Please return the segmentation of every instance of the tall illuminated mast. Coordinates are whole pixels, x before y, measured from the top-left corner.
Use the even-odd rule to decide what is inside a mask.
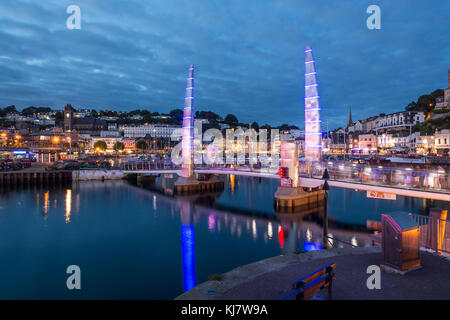
[[[320,114],[320,110],[318,90],[318,86],[316,78],[315,63],[313,59],[312,50],[308,45],[305,50],[305,159],[308,161],[321,161],[322,138]]]
[[[194,96],[194,66],[190,64],[189,70],[189,74],[187,80],[187,85],[185,97],[183,120],[182,129],[182,167],[181,176],[187,178],[192,177],[193,173],[194,156],[193,152],[194,144],[194,115],[193,110],[194,106],[193,102]]]

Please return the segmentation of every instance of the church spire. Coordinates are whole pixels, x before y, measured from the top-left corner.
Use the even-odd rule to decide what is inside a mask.
[[[349,118],[348,125],[346,126],[350,127],[353,123],[352,119],[351,106],[349,109]]]

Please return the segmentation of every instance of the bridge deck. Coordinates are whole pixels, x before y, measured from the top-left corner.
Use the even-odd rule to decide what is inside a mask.
[[[329,180],[329,185],[333,187],[352,189],[358,190],[371,191],[394,194],[404,196],[430,199],[437,200],[450,201],[450,189],[447,193],[441,190],[423,190],[416,188],[408,188],[399,186],[379,185],[350,181]],[[276,179],[280,179],[276,173],[245,170],[221,169],[197,169],[193,172],[204,174],[220,174],[267,178]],[[123,173],[155,174],[181,174],[181,170],[173,169],[156,169],[154,170],[124,170]],[[303,187],[316,187],[323,183],[323,180],[316,178],[310,178],[300,177],[300,182]]]

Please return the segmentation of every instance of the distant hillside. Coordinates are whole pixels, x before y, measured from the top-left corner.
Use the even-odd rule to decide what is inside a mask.
[[[426,113],[430,113],[434,108],[436,104],[436,98],[444,95],[444,90],[442,89],[438,89],[429,94],[420,96],[416,102],[413,101],[406,106],[404,110],[411,111],[421,111]]]
[[[449,129],[450,129],[450,113],[446,114],[434,119],[425,120],[427,121],[424,122],[413,127],[413,131],[420,131],[422,136],[423,135],[432,135],[434,134],[436,130]]]

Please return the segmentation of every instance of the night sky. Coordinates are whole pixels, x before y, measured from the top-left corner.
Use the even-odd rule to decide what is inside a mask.
[[[196,66],[195,105],[197,110],[211,110],[223,116],[232,112],[243,122],[255,121],[275,125],[287,123],[303,127],[304,115],[304,47],[312,46],[317,68],[324,129],[332,129],[346,124],[351,106],[354,120],[378,114],[399,111],[419,96],[447,86],[447,71],[450,67],[450,1],[446,0],[340,0],[190,0],[44,0],[0,0],[0,106],[16,105],[19,109],[33,105],[62,109],[67,102],[78,108],[129,110],[137,108],[160,112],[182,107],[189,63]],[[381,30],[370,30],[366,27],[367,7],[372,4],[381,6]],[[81,30],[68,30],[66,7],[76,3],[81,9]]]

